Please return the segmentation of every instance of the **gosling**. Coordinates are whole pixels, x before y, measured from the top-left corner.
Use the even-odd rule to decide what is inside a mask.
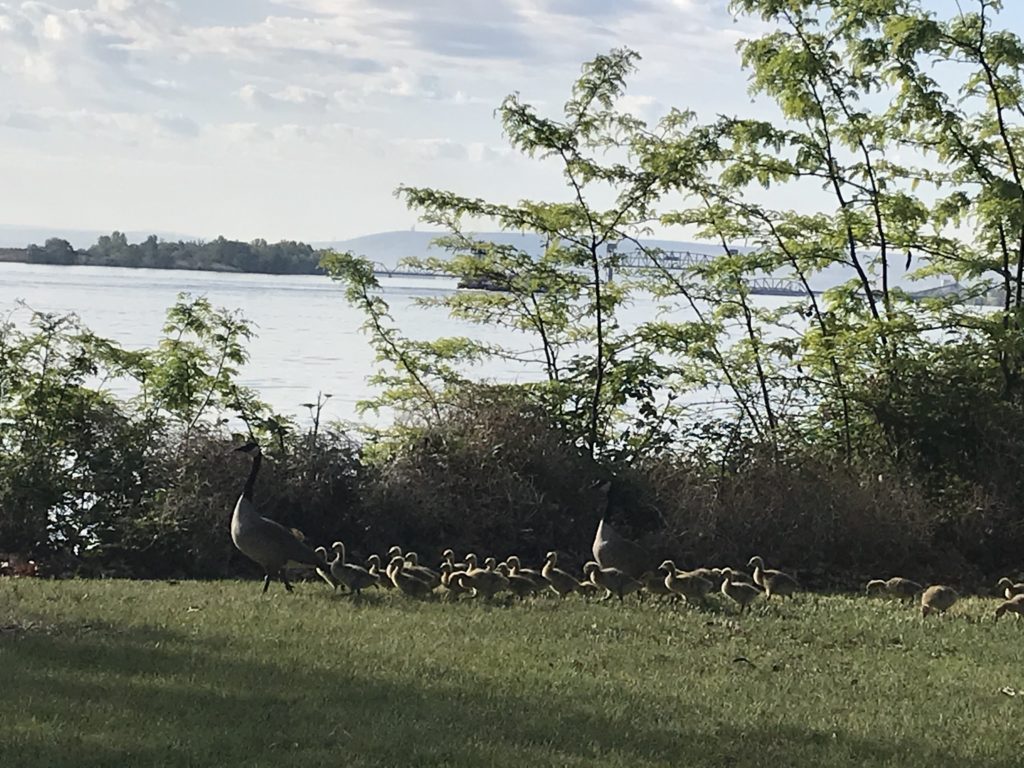
[[[922,617],[926,617],[933,612],[944,613],[956,602],[959,596],[957,592],[953,588],[943,585],[933,585],[924,590],[921,596],[921,607]]]
[[[665,572],[664,582],[667,588],[674,593],[685,598],[688,603],[698,602],[703,603],[707,594],[715,587],[711,581],[695,572],[683,572],[677,570],[673,561],[665,559],[658,570]]]
[[[605,600],[614,595],[622,602],[625,596],[639,590],[642,586],[641,582],[637,581],[621,570],[614,568],[603,568],[595,561],[588,561],[583,568],[583,572],[590,582],[596,586],[606,590]]]
[[[727,571],[720,589],[721,593],[735,602],[739,605],[739,611],[741,614],[748,609],[761,593],[760,589],[746,581],[734,582],[731,575]]]
[[[410,574],[430,584],[432,589],[436,587],[440,584],[440,574],[427,567],[419,564],[417,552],[410,552],[405,553],[404,558],[406,564],[404,570]]]
[[[518,555],[511,555],[505,560],[509,568],[510,574],[515,575],[522,576],[529,579],[534,582],[538,589],[540,589],[547,585],[540,571],[528,568],[523,568]]]
[[[406,564],[402,556],[398,555],[392,559],[388,569],[391,580],[395,587],[408,596],[416,598],[424,598],[432,594],[432,587],[426,582],[404,571]]]
[[[1011,612],[1017,614],[1018,617],[1024,614],[1024,593],[1016,595],[1002,603],[995,610],[995,617],[997,621],[1004,613]]]
[[[336,556],[330,565],[330,571],[333,578],[347,587],[357,597],[361,595],[361,590],[378,584],[377,578],[368,571],[360,566],[346,562],[346,553],[344,545],[341,541],[335,541],[331,546]]]
[[[748,562],[748,567],[754,566],[753,579],[755,584],[764,590],[766,599],[770,599],[772,595],[791,596],[799,589],[799,583],[794,577],[782,571],[771,569],[765,569],[763,559],[759,556],[754,556]]]
[[[440,572],[441,585],[445,588],[447,594],[450,598],[455,599],[462,595],[467,593],[468,589],[462,585],[460,581],[453,577],[459,573],[464,573],[465,571],[455,571],[451,563],[446,561],[441,563]]]
[[[871,595],[887,594],[894,597],[911,600],[923,590],[923,586],[912,580],[897,576],[886,580],[875,579],[868,582],[866,586],[866,594]]]
[[[557,553],[553,551],[546,552],[545,563],[541,572],[551,589],[557,593],[560,597],[564,597],[580,588],[580,582],[570,574],[557,567]]]
[[[451,579],[459,584],[463,588],[471,591],[474,597],[482,596],[486,599],[494,598],[494,595],[508,587],[508,581],[498,570],[477,569],[466,572],[456,572],[452,574]]]
[[[366,566],[369,573],[377,579],[378,587],[385,589],[395,589],[390,576],[386,571],[381,569],[381,561],[379,555],[375,554],[371,554],[367,559]]]
[[[506,561],[498,565],[497,569],[506,579],[508,583],[508,589],[517,597],[521,599],[534,595],[538,588],[537,584],[530,578],[514,571]]]

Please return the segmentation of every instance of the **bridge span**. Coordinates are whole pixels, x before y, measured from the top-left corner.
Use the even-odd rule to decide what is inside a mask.
[[[616,253],[616,269],[634,271],[680,271],[710,263],[717,257],[704,253],[685,251],[661,251],[649,253],[639,250]],[[806,295],[806,290],[800,282],[786,278],[760,277],[745,280],[752,294],[764,295],[795,296]],[[393,267],[377,262],[373,262],[374,274],[379,276],[394,277],[424,277],[458,279],[461,275],[401,263]],[[613,277],[613,270],[609,265],[606,272],[608,279]],[[615,252],[613,247],[610,252]]]

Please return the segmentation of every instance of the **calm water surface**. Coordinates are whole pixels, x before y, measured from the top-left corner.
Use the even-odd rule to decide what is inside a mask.
[[[95,267],[69,267],[0,263],[0,314],[7,315],[22,299],[35,310],[77,313],[92,331],[130,348],[152,346],[159,340],[166,310],[181,291],[207,297],[214,305],[241,310],[256,327],[257,337],[249,344],[250,360],[241,373],[240,382],[255,389],[277,410],[301,416],[308,414],[301,404],[315,399],[318,390],[334,394],[325,414],[330,418],[355,419],[355,403],[370,393],[366,378],[375,369],[374,354],[360,328],[364,317],[346,303],[342,289],[324,276],[285,276]],[[443,336],[465,336],[503,343],[525,351],[534,347],[531,338],[450,319],[443,310],[418,308],[413,302],[420,297],[454,292],[455,280],[430,278],[382,278],[383,294],[401,331],[414,339],[431,339]],[[479,376],[502,382],[526,381],[540,377],[540,366],[491,363],[476,370]],[[659,305],[648,299],[638,299],[622,316],[625,325],[654,317]],[[27,321],[27,312],[15,311],[14,317],[20,322]],[[673,318],[683,320],[689,315],[680,309]],[[776,304],[786,300],[772,297],[762,300]]]

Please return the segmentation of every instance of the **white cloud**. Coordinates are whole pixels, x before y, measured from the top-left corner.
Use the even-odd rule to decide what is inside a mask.
[[[105,172],[116,157],[129,177],[135,167],[164,179],[176,179],[183,164],[202,164],[222,186],[189,184],[193,215],[234,216],[222,229],[260,234],[261,226],[305,238],[327,233],[289,230],[287,215],[309,227],[317,207],[273,206],[280,185],[306,185],[311,173],[350,179],[357,192],[346,198],[346,223],[337,221],[337,207],[327,198],[320,213],[331,234],[361,234],[383,215],[397,216],[388,192],[410,177],[432,186],[454,185],[467,195],[533,197],[560,193],[561,179],[544,168],[528,172],[504,144],[493,110],[513,90],[542,111],[558,110],[583,60],[620,45],[637,48],[645,55],[639,73],[620,106],[648,119],[668,105],[693,106],[703,98],[714,104],[729,88],[744,100],[744,76],[735,68],[733,46],[738,33],[721,0],[496,0],[486,3],[445,0],[50,0],[44,2],[0,1],[0,159],[19,158],[58,179],[73,155],[99,202],[114,189]],[[152,185],[145,199],[121,201],[123,210],[152,209],[143,226],[162,226],[176,194],[171,183]],[[10,184],[0,187],[0,211],[39,211],[28,218],[41,221],[65,215],[42,192],[37,200],[15,197]],[[214,190],[232,186],[249,205],[222,208]],[[165,228],[203,232],[205,226],[170,220]],[[266,204],[253,203],[262,189]],[[408,226],[408,215],[391,226]]]
[[[296,85],[289,85],[275,92],[270,92],[251,84],[246,84],[238,92],[242,101],[249,105],[268,110],[299,108],[305,108],[320,111],[325,110],[329,102],[329,97],[320,91]]]
[[[183,139],[197,137],[200,132],[199,125],[186,115],[165,111],[150,113],[112,112],[99,112],[86,109],[63,110],[52,108],[36,109],[15,109],[0,114],[0,126],[34,132],[47,133],[51,132],[72,133],[80,140],[101,138],[124,144],[134,144],[162,139]]]

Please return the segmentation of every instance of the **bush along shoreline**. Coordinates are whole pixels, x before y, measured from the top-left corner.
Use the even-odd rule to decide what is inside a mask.
[[[271,413],[256,397],[233,382],[250,331],[243,318],[184,295],[168,314],[167,337],[154,349],[129,352],[91,334],[73,317],[34,314],[27,330],[8,322],[0,336],[6,397],[0,409],[0,537],[1,549],[35,559],[43,575],[117,576],[139,578],[209,578],[257,575],[254,565],[234,551],[226,527],[248,471],[247,462],[231,450],[246,438],[213,426],[222,413],[244,420],[267,450],[258,495],[259,513],[302,531],[310,544],[344,540],[356,559],[398,544],[433,563],[445,549],[519,555],[526,562],[539,563],[547,550],[558,549],[568,565],[583,564],[601,515],[659,559],[672,557],[678,565],[743,564],[754,552],[770,552],[772,561],[791,564],[807,586],[828,589],[859,588],[867,575],[894,571],[971,585],[1016,568],[1020,541],[996,504],[980,507],[976,488],[937,504],[928,487],[880,466],[852,467],[807,454],[782,454],[751,441],[739,444],[726,465],[721,457],[700,458],[667,450],[634,459],[595,456],[529,393],[514,386],[474,386],[445,397],[436,420],[354,435],[318,420],[305,426]],[[118,400],[87,385],[96,376],[134,376],[142,388],[136,399]],[[607,498],[595,488],[606,479],[614,480]]]

